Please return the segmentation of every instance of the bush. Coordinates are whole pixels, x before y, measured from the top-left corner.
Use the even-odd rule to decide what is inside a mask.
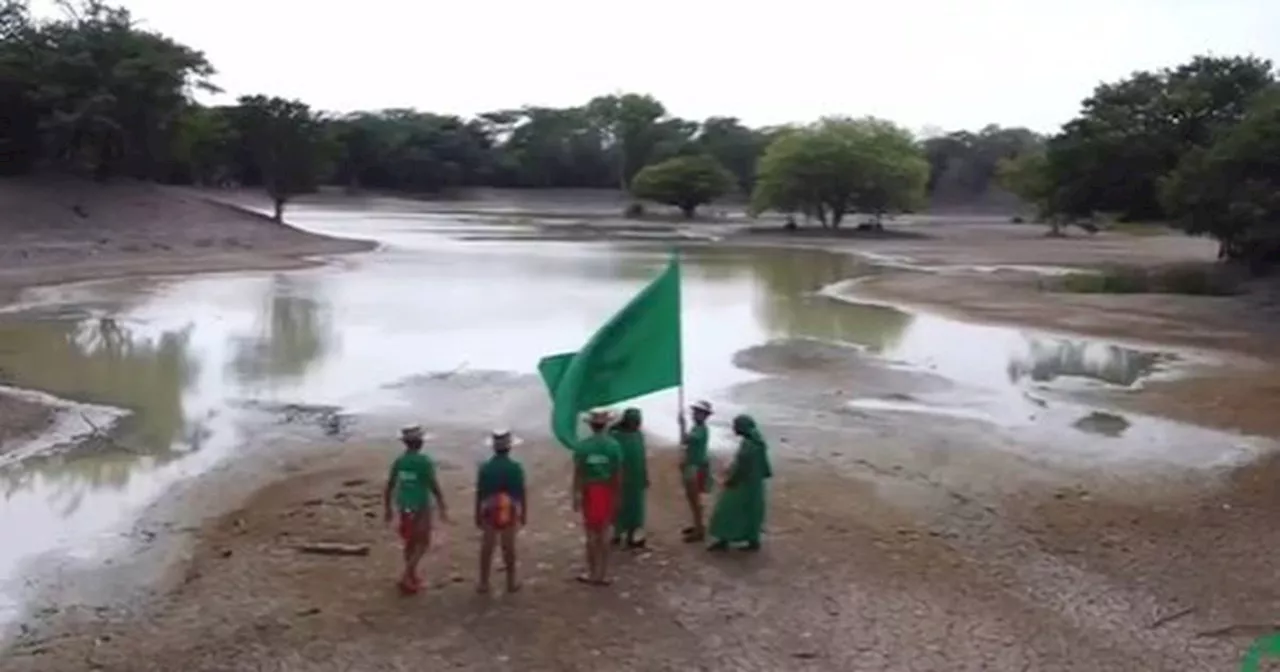
[[[1219,265],[1184,264],[1152,269],[1119,266],[1103,269],[1097,272],[1080,272],[1042,281],[1041,288],[1050,291],[1078,293],[1131,294],[1156,293],[1206,296],[1227,296],[1239,292],[1240,278],[1232,269]]]

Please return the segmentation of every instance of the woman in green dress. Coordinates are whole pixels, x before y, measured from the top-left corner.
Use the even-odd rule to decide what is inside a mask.
[[[738,415],[733,422],[733,430],[740,438],[740,444],[724,483],[710,520],[709,535],[715,540],[708,550],[721,551],[728,549],[731,544],[742,544],[744,550],[756,551],[760,548],[761,533],[766,513],[766,480],[772,477],[767,445],[753,418],[747,415]]]
[[[622,449],[622,471],[619,504],[615,518],[613,543],[617,545],[622,543],[624,535],[628,548],[642,548],[645,544],[644,538],[636,536],[644,529],[646,513],[646,496],[649,483],[647,472],[647,460],[644,436],[641,430],[642,418],[640,409],[627,407],[618,423],[612,429],[613,436]]]

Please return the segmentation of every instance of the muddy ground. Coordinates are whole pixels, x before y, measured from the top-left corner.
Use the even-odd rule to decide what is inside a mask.
[[[49,426],[53,420],[53,410],[42,404],[29,400],[0,394],[0,454],[24,440],[31,438]]]
[[[538,380],[497,376],[410,381],[404,388],[426,418],[452,514],[426,564],[429,590],[409,599],[395,593],[398,553],[394,532],[380,521],[380,487],[394,452],[392,419],[371,419],[343,444],[317,441],[276,464],[266,485],[196,529],[190,559],[174,565],[163,587],[129,609],[87,604],[50,616],[53,626],[21,638],[3,670],[139,670],[562,669],[853,670],[1227,670],[1276,602],[1274,570],[1266,555],[1250,552],[1280,541],[1264,522],[1276,499],[1267,484],[1273,465],[1209,474],[1167,474],[1163,480],[1042,464],[977,423],[951,422],[945,444],[926,445],[939,434],[907,419],[841,413],[830,393],[831,375],[811,371],[742,385],[734,400],[761,408],[777,463],[766,549],[759,554],[712,555],[677,540],[684,518],[671,448],[653,446],[650,549],[622,555],[612,589],[587,588],[571,581],[580,568],[579,532],[568,501],[567,455],[539,431],[545,404]],[[530,526],[522,534],[522,592],[481,597],[474,593],[476,534],[470,525],[469,496],[484,429],[509,413],[521,419],[519,454],[535,487]],[[297,545],[318,541],[369,545],[365,557],[327,557],[299,553]],[[239,476],[229,471],[186,493],[186,503],[208,504]],[[484,398],[493,408],[465,426],[455,422]],[[763,350],[742,362],[751,367],[777,358]]]
[[[428,423],[454,515],[426,563],[432,586],[424,595],[402,599],[394,590],[398,554],[393,534],[378,520],[380,482],[396,449],[389,438],[399,418],[369,418],[345,444],[313,438],[303,450],[275,453],[251,488],[233,471],[200,480],[156,507],[192,508],[191,546],[143,599],[129,604],[65,604],[28,631],[0,663],[3,670],[323,670],[380,669],[1030,670],[1232,670],[1252,638],[1280,624],[1277,571],[1264,551],[1280,542],[1274,519],[1280,463],[1271,457],[1243,467],[1150,474],[1045,462],[1014,440],[976,422],[851,413],[841,407],[844,396],[935,384],[925,380],[853,375],[821,357],[795,358],[797,345],[785,343],[741,355],[741,364],[771,376],[734,390],[735,401],[757,412],[773,445],[776,465],[766,549],[758,555],[713,556],[677,541],[683,515],[670,450],[654,446],[650,549],[623,557],[612,589],[578,586],[579,534],[567,501],[567,459],[544,435],[545,396],[535,380],[501,378],[419,381],[406,385],[418,419]],[[1262,325],[1240,299],[1043,296],[1027,272],[933,271],[891,273],[849,291],[990,319],[1123,338],[1233,350],[1245,365],[1200,382],[1159,384],[1123,403],[1148,406],[1163,414],[1280,437],[1274,414],[1280,386],[1268,386],[1272,357]],[[1150,264],[1212,258],[1212,244],[1183,238],[1095,237],[1045,241],[1034,228],[976,223],[927,225],[930,239],[839,242],[851,249],[938,265],[1091,265],[1101,261]],[[531,523],[522,540],[525,589],[517,595],[476,596],[473,591],[475,541],[466,501],[485,428],[510,418],[525,441],[518,449],[536,486]],[[299,554],[297,543],[317,540],[369,544],[369,556],[336,558]],[[785,242],[753,235],[754,244]]]

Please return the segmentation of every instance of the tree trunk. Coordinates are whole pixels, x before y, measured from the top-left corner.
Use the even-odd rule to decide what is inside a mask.
[[[287,198],[277,196],[273,198],[274,206],[273,220],[278,223],[283,223],[283,214],[285,205]]]
[[[683,215],[687,219],[691,219],[694,217],[696,210],[697,205],[681,205],[679,207]]]
[[[829,224],[827,217],[827,213],[824,206],[818,203],[815,207],[817,217],[822,228],[828,228]]]
[[[843,208],[832,208],[831,215],[831,224],[833,229],[838,229],[846,213]]]

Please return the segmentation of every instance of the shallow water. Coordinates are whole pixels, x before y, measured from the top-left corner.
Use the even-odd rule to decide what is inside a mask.
[[[669,252],[664,245],[462,240],[468,234],[511,230],[429,214],[299,208],[290,219],[311,230],[380,241],[381,250],[342,258],[325,267],[285,273],[244,273],[170,279],[97,282],[28,291],[20,299],[28,311],[0,320],[0,381],[81,401],[136,410],[121,429],[117,449],[0,463],[5,505],[0,511],[0,577],[14,580],[23,563],[47,551],[94,553],[97,541],[119,538],[119,526],[175,481],[204,471],[245,444],[241,420],[246,401],[330,405],[360,411],[395,403],[399,394],[391,384],[417,374],[468,369],[534,372],[538,357],[575,348],[664,266]],[[734,352],[775,338],[813,338],[856,345],[899,366],[925,368],[956,382],[963,400],[999,422],[1001,412],[1025,417],[1028,390],[1078,382],[1130,386],[1168,361],[1166,356],[1104,344],[1060,339],[838,300],[820,291],[872,270],[852,257],[816,251],[692,247],[684,252],[686,390],[690,398],[709,397],[721,407],[720,422],[735,411],[722,394],[728,387],[757,377],[731,365]],[[651,431],[673,437],[675,394],[668,391],[641,401]]]

